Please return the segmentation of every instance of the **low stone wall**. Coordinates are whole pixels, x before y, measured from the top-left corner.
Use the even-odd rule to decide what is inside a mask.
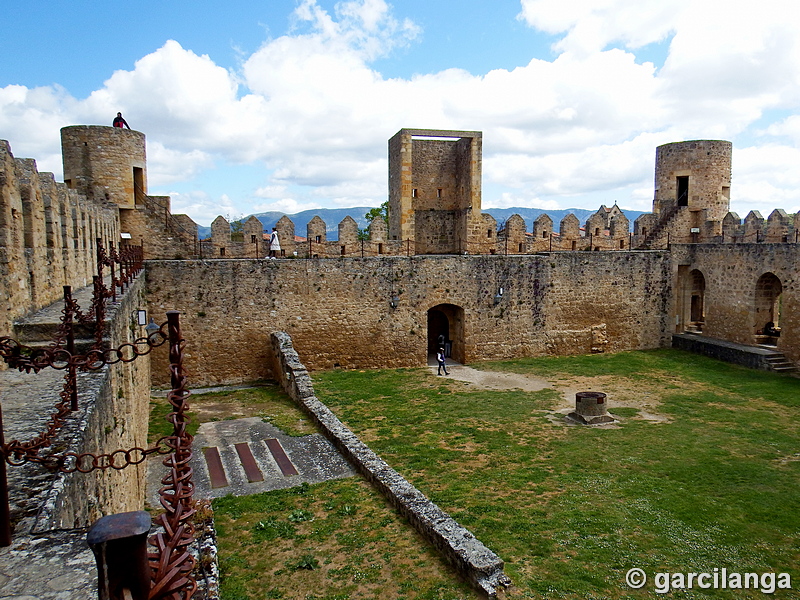
[[[504,562],[463,527],[427,498],[358,439],[315,395],[310,377],[293,346],[291,338],[286,332],[276,332],[271,335],[272,352],[268,359],[272,362],[272,371],[283,387],[293,399],[317,424],[328,438],[364,476],[384,494],[387,498],[438,551],[461,573],[478,588],[493,598],[496,594],[496,588],[509,586],[511,581],[503,572]]]
[[[149,357],[143,356],[129,363],[120,362],[95,372],[78,374],[79,414],[69,420],[57,441],[57,447],[80,453],[109,453],[118,449],[145,448],[147,443],[150,379]],[[109,514],[143,509],[145,494],[145,462],[118,471],[114,469],[96,470],[89,473],[58,473],[46,496],[33,528],[34,533],[87,526],[100,517]],[[119,305],[109,307],[106,326],[109,332],[109,342],[113,348],[130,342],[139,335],[138,327],[133,326],[131,316],[139,308],[145,305],[143,294],[143,278],[139,278],[119,299]]]
[[[672,334],[672,347],[694,353],[699,354],[734,364],[758,370],[772,370],[771,366],[767,359],[775,355],[777,351],[751,346],[746,346],[718,339],[709,338],[692,334]]]

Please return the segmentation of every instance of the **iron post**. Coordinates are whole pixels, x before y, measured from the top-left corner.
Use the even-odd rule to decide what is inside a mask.
[[[98,600],[147,600],[150,588],[151,574],[147,556],[147,538],[151,525],[150,515],[144,511],[136,511],[105,516],[94,522],[87,535],[87,542],[95,556],[98,574]]]

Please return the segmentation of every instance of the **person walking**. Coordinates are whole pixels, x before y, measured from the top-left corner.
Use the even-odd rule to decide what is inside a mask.
[[[270,235],[269,258],[273,259],[280,255],[280,244],[277,230],[274,226]]]
[[[437,354],[438,370],[437,375],[442,375],[442,370],[444,370],[444,376],[450,375],[449,374],[446,368],[446,361],[444,349],[443,347],[439,347]]]

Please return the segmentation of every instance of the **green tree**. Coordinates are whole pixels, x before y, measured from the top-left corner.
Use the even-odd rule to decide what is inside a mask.
[[[376,217],[382,217],[388,227],[389,222],[388,211],[389,203],[388,200],[377,207],[372,208],[363,216],[369,225]],[[359,229],[358,239],[365,241],[369,239],[368,227],[364,229]]]

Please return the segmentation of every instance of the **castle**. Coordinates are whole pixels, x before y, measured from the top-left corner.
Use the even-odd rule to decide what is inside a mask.
[[[453,358],[460,362],[531,355],[609,352],[670,346],[673,333],[694,332],[733,343],[774,345],[793,363],[800,361],[796,322],[798,315],[794,278],[800,223],[778,208],[765,219],[754,210],[743,220],[729,211],[732,144],[702,139],[657,147],[653,211],[637,218],[631,233],[627,217],[616,207],[602,208],[582,225],[570,214],[556,228],[549,216],[540,216],[530,232],[517,214],[500,226],[481,210],[481,132],[402,129],[389,140],[389,219],[374,219],[365,238],[349,216],[340,223],[338,241],[327,241],[321,218],[310,221],[304,239],[296,237],[293,224],[286,216],[277,223],[283,256],[302,260],[263,261],[268,251],[260,221],[250,217],[237,240],[222,216],[213,221],[211,240],[197,240],[197,226],[188,216],[171,214],[169,198],[148,196],[145,138],[141,132],[98,126],[72,126],[61,129],[65,183],[37,170],[33,159],[15,159],[7,142],[0,143],[0,230],[3,252],[0,289],[7,307],[1,333],[13,336],[14,321],[58,299],[62,284],[86,285],[93,269],[95,240],[142,244],[147,265],[147,302],[154,318],[173,308],[184,313],[187,338],[214,342],[193,347],[187,363],[195,385],[270,378],[264,357],[267,336],[274,330],[288,330],[307,365],[313,369],[422,365],[442,333],[451,344]]]
[[[637,218],[631,233],[628,220],[618,207],[602,207],[581,226],[574,214],[563,218],[557,232],[549,216],[538,217],[531,233],[517,214],[500,226],[481,210],[481,132],[403,129],[389,140],[389,219],[375,218],[364,237],[351,217],[339,224],[339,240],[327,241],[325,224],[317,217],[308,224],[306,239],[296,238],[293,223],[285,216],[277,225],[285,260],[267,260],[261,222],[249,218],[236,238],[222,216],[213,221],[211,240],[197,240],[197,226],[188,216],[171,214],[169,198],[147,195],[145,137],[140,132],[99,126],[74,126],[61,129],[65,183],[37,170],[34,160],[14,158],[8,143],[0,140],[0,288],[5,307],[0,336],[22,337],[28,316],[60,299],[64,286],[85,287],[97,271],[99,246],[140,245],[146,260],[145,277],[137,278],[112,311],[109,341],[114,349],[143,335],[138,315],[144,309],[160,324],[168,310],[179,310],[191,387],[265,379],[296,379],[295,373],[274,357],[275,331],[288,332],[302,362],[311,369],[423,366],[443,335],[454,360],[461,362],[525,356],[615,352],[681,344],[698,350],[716,344],[717,354],[747,363],[747,347],[763,349],[749,365],[770,369],[778,356],[792,367],[800,361],[797,322],[800,312],[795,281],[800,223],[778,208],[766,219],[752,211],[743,222],[730,209],[732,144],[704,139],[657,147],[653,212]],[[69,436],[80,453],[146,446],[148,401],[151,385],[168,386],[168,355],[163,347],[141,360],[107,364],[96,374],[80,374],[88,388]],[[12,499],[12,517],[28,535],[89,525],[99,515],[140,509],[144,499],[143,467],[132,463],[135,473],[108,469],[79,476],[58,473],[41,510],[30,505],[27,492]],[[11,490],[27,487],[24,466],[11,470]]]

